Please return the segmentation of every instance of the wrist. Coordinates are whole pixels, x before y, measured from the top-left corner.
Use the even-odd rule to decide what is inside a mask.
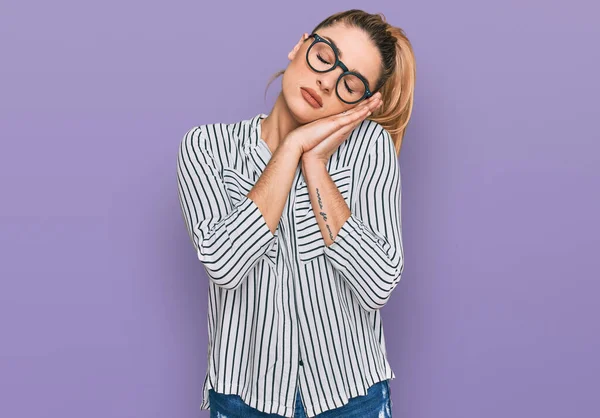
[[[289,153],[295,156],[297,160],[301,160],[303,153],[303,151],[301,147],[287,139],[287,136],[283,141],[280,146],[286,153]]]
[[[313,156],[309,153],[305,153],[301,156],[301,160],[303,168],[305,167],[318,166],[326,167],[327,165],[327,161],[319,157]]]

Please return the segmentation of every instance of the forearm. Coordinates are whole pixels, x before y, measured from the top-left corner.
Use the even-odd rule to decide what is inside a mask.
[[[326,246],[331,245],[344,222],[350,217],[351,212],[341,193],[327,171],[326,165],[322,161],[306,159],[302,159],[301,166],[303,175],[307,185],[311,202],[315,216],[325,242]]]
[[[303,173],[310,183],[309,192],[317,221],[321,223],[320,205],[312,200],[313,189],[323,189],[320,193],[332,234],[326,229],[323,236],[327,246],[323,249],[323,253],[330,264],[348,284],[363,309],[373,311],[383,307],[401,278],[404,267],[404,254],[402,240],[401,211],[401,179],[396,157],[394,145],[389,134],[385,129],[380,135],[368,151],[361,169],[362,180],[352,192],[353,199],[350,208],[346,211],[347,206],[339,192],[331,190],[328,185],[337,186],[326,172],[324,162],[321,167],[304,162]],[[336,203],[338,196],[343,202]]]
[[[282,214],[284,206],[289,194],[296,170],[302,154],[301,150],[292,144],[285,141],[278,146],[258,180],[248,194],[247,197],[253,201],[260,210],[270,230],[274,234]]]

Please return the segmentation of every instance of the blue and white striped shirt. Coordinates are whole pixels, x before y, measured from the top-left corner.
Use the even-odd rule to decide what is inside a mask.
[[[209,333],[208,362],[200,409],[209,409],[209,389],[225,394],[238,394],[250,407],[292,418],[298,389],[308,417],[343,406],[353,397],[364,395],[372,384],[396,377],[388,362],[380,308],[385,305],[401,277],[404,265],[401,223],[401,182],[399,166],[391,136],[379,123],[365,119],[334,152],[327,164],[328,171],[353,213],[343,225],[330,246],[325,245],[299,164],[280,221],[273,235],[256,204],[246,196],[262,173],[271,158],[271,152],[261,135],[261,121],[268,115],[260,113],[252,118],[235,123],[215,123],[193,127],[184,136],[180,144],[177,164],[178,192],[184,221],[196,255],[204,267],[209,281],[208,329]]]

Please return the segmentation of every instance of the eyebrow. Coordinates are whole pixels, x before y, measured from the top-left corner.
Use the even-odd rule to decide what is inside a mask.
[[[342,53],[341,51],[336,44],[331,38],[326,36],[320,35],[323,38],[327,40],[332,44],[336,51],[340,59],[342,58]],[[359,71],[354,68],[348,70],[359,74],[366,80],[367,84],[367,85],[370,89],[370,83],[367,77],[365,76]]]
[[[342,58],[342,53],[335,42],[330,38],[326,36],[320,36],[325,39],[326,39],[333,45],[337,52],[340,58]]]

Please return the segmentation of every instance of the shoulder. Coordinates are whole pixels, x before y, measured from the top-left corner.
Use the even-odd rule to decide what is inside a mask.
[[[185,145],[203,149],[209,148],[212,149],[225,139],[225,140],[229,140],[228,130],[223,128],[228,125],[223,123],[209,123],[194,126],[188,129],[183,136],[182,141]]]
[[[346,142],[345,148],[350,155],[357,161],[363,160],[374,153],[379,153],[386,151],[393,150],[394,146],[392,137],[388,130],[384,128],[381,124],[373,120],[365,119],[350,134]]]
[[[186,131],[181,140],[181,144],[180,149],[185,149],[201,151],[212,157],[217,155],[224,156],[236,147],[246,137],[249,130],[251,119],[248,119],[235,122],[225,122],[209,123],[197,125],[190,128]]]
[[[376,147],[384,147],[388,149],[394,147],[393,139],[389,131],[383,127],[380,123],[372,120],[366,120],[367,129],[364,131],[368,132],[372,132],[372,134],[368,136],[369,141],[368,144],[368,150],[371,151]]]

